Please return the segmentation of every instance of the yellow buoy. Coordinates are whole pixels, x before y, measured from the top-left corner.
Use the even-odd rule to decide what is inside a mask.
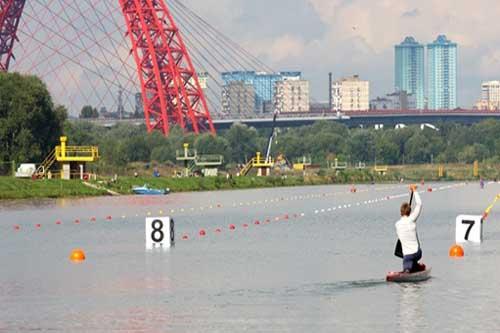
[[[73,249],[70,255],[70,260],[73,262],[83,262],[86,258],[84,251],[80,249]]]

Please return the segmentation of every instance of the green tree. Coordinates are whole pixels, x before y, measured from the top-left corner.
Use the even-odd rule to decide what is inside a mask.
[[[0,73],[0,153],[2,160],[14,160],[22,162],[40,162],[54,147],[58,142],[63,130],[63,125],[67,115],[66,109],[61,106],[55,107],[45,84],[38,78],[34,76],[26,76],[15,73]]]
[[[79,117],[82,119],[94,119],[99,117],[99,113],[97,109],[89,105],[85,105],[81,110]]]
[[[254,129],[242,124],[236,123],[226,132],[225,136],[231,149],[231,161],[239,163],[243,163],[250,159],[254,156],[258,149],[257,142],[257,138],[258,132]]]

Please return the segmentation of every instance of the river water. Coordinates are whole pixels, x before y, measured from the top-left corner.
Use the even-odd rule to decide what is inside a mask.
[[[433,279],[417,284],[390,284],[385,282],[385,272],[400,269],[401,261],[392,255],[395,241],[394,223],[398,218],[399,204],[408,197],[407,185],[360,185],[356,194],[345,186],[326,186],[176,194],[163,197],[118,197],[10,202],[0,202],[0,332],[267,332],[498,332],[500,295],[500,207],[495,208],[484,226],[485,240],[481,246],[465,245],[465,258],[452,260],[448,256],[448,249],[454,243],[455,217],[461,213],[481,214],[500,190],[500,184],[490,184],[482,191],[477,183],[461,184],[425,184],[435,190],[423,193],[424,209],[419,222],[419,232],[424,254],[424,262],[433,268]],[[144,220],[146,216],[171,215],[176,221],[176,246],[168,252],[145,252]],[[84,248],[88,260],[80,264],[71,263],[68,258],[73,248]],[[206,230],[206,237],[199,236],[199,229]]]

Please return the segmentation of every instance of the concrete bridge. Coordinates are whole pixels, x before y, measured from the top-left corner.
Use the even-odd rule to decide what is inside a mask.
[[[443,122],[454,122],[469,125],[488,119],[500,119],[500,111],[483,111],[458,109],[451,111],[411,110],[356,111],[346,113],[340,116],[332,112],[311,114],[312,113],[290,114],[282,114],[278,117],[276,126],[284,128],[289,127],[297,127],[306,125],[310,125],[320,120],[338,122],[350,127],[393,127],[405,125],[437,124]],[[218,130],[228,129],[235,123],[240,123],[257,128],[268,128],[272,126],[273,120],[272,115],[260,115],[253,118],[238,119],[234,118],[217,118],[213,120],[215,128]],[[114,119],[92,120],[95,124],[106,127],[112,127],[119,123],[127,123],[135,125],[141,125],[145,122],[141,119],[126,119],[122,120]]]

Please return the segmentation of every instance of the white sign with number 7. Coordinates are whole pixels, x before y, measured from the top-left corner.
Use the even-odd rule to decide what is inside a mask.
[[[480,243],[482,242],[483,234],[483,216],[463,215],[459,215],[456,220],[456,242],[459,243],[469,242]]]

